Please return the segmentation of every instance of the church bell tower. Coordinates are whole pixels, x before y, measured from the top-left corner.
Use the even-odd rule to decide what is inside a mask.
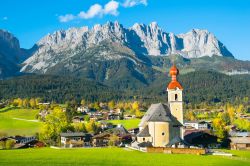
[[[177,77],[179,73],[179,71],[175,65],[173,65],[170,69],[169,75],[170,74],[172,80],[171,81],[168,85],[167,87],[168,97],[168,101],[170,109],[172,115],[175,116],[180,123],[183,124],[183,103],[182,94],[183,88],[179,82],[177,81]]]

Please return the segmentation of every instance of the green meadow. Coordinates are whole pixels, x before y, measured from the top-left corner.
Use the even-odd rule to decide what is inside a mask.
[[[28,136],[33,135],[38,132],[40,128],[41,122],[37,122],[37,121],[35,118],[36,114],[40,111],[32,109],[19,109],[12,107],[5,107],[7,108],[0,109],[0,133],[3,133],[9,135],[9,136],[14,135],[24,135]]]
[[[0,133],[2,133],[6,134],[10,136],[14,135],[18,135],[29,136],[39,132],[40,130],[41,122],[38,122],[35,118],[39,111],[40,110],[28,109],[23,109],[12,107],[6,107],[2,109],[0,109]],[[116,125],[117,124],[122,124],[125,128],[129,129],[137,127],[140,121],[140,119],[130,119],[128,120],[113,120],[107,121]]]
[[[173,154],[145,153],[124,148],[93,148],[71,149],[62,149],[40,148],[32,148],[30,149],[6,150],[0,150],[0,166],[25,166],[29,165],[34,166],[72,166],[98,165],[107,166],[105,165],[124,166],[128,165],[133,166],[142,165],[147,166],[176,165],[180,166],[184,165],[201,166],[199,165],[220,166],[246,166],[250,165],[250,151],[234,151],[224,150],[234,154],[234,157],[229,157],[205,155],[195,155]],[[9,135],[14,135],[18,134],[23,135],[32,135],[39,131],[41,122],[36,122],[35,117],[39,110],[27,109],[19,109],[12,107],[7,107],[0,110],[0,133],[5,133]],[[133,119],[129,120],[116,120],[108,121],[114,124],[123,124],[127,129],[137,127],[140,121],[139,119]]]
[[[138,127],[139,122],[140,124],[140,119],[130,119],[126,120],[110,120],[106,122],[109,122],[115,125],[120,124],[121,124],[127,129],[135,128]]]
[[[209,155],[195,155],[173,154],[145,153],[128,149],[114,148],[97,148],[75,149],[58,149],[43,148],[39,149],[31,149],[9,150],[0,150],[0,166],[25,166],[29,165],[34,166],[51,166],[49,165],[58,166],[86,166],[92,165],[90,166],[99,165],[106,166],[110,165],[119,166],[135,166],[139,165],[148,166],[161,166],[165,165],[184,166],[190,165],[191,166],[198,166],[202,165],[207,166],[250,166],[250,151],[229,151],[236,155],[232,157],[215,156]]]

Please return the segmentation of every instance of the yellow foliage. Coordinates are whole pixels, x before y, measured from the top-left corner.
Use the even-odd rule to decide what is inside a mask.
[[[112,109],[115,107],[115,102],[113,100],[109,102],[108,105],[109,108]]]
[[[139,104],[136,100],[132,105],[132,109],[135,110],[139,110]]]
[[[141,118],[143,116],[142,112],[138,109],[135,111],[135,115],[137,118]]]
[[[37,105],[36,100],[33,98],[31,98],[29,102],[29,104],[31,108],[35,108]]]

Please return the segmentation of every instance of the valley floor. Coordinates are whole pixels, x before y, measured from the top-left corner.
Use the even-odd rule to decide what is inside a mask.
[[[82,165],[80,166],[89,165],[99,165],[106,166],[104,165],[127,166],[125,165],[134,166],[140,165],[147,166],[176,165],[180,166],[183,165],[198,166],[202,165],[207,166],[207,165],[211,166],[215,165],[222,166],[226,165],[229,166],[244,166],[250,165],[250,151],[229,151],[235,155],[234,157],[227,157],[206,155],[198,156],[200,155],[165,154],[159,154],[145,153],[137,151],[133,151],[129,149],[113,148],[97,148],[75,149],[60,149],[42,148],[40,149],[32,149],[10,150],[0,150],[0,166],[25,166],[29,165],[36,166],[59,166],[69,166],[73,165],[75,166]]]

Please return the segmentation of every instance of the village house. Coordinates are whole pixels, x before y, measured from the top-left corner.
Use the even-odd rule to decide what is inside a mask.
[[[46,116],[50,114],[50,112],[49,111],[44,109],[45,110],[41,110],[38,115],[41,117],[39,118],[43,120],[47,117]]]
[[[89,112],[89,108],[86,106],[81,106],[77,108],[77,112],[83,113],[86,114]]]
[[[81,147],[90,147],[91,145],[91,141],[92,135],[87,133],[79,132],[65,132],[67,133],[62,133],[60,134],[61,142],[61,146],[66,148]]]
[[[135,119],[137,117],[134,115],[124,115],[124,119],[127,120],[131,119]]]
[[[21,136],[12,136],[8,137],[4,137],[0,139],[0,143],[2,141],[13,140],[14,142],[15,143],[13,148],[16,149],[24,148],[35,147],[43,147],[46,145],[42,142],[37,140],[38,139],[34,136],[27,137]]]
[[[229,138],[231,142],[230,145],[231,149],[236,150],[250,150],[250,132],[231,132],[229,133],[230,137]]]
[[[231,149],[236,150],[250,150],[250,137],[230,137],[230,141],[231,141],[230,145]]]
[[[120,114],[113,113],[109,113],[107,119],[105,120],[120,120]]]
[[[101,126],[102,130],[112,129],[114,126],[112,123],[104,121],[100,121]]]
[[[27,137],[19,136],[15,136],[14,138],[17,144],[26,144],[32,141],[36,140],[36,137],[32,136],[33,137]]]
[[[182,128],[183,122],[183,105],[182,94],[183,88],[177,80],[177,76],[179,73],[179,71],[174,64],[170,69],[170,73],[172,80],[167,87],[168,97],[168,103],[165,104],[163,103],[152,104],[149,108],[146,113],[143,117],[139,125],[140,132],[137,135],[136,142],[140,145],[144,145],[156,147],[165,147],[170,145],[168,144],[174,144],[179,145],[183,142],[182,137],[183,139],[183,132]]]
[[[184,122],[183,126],[186,128],[192,128],[200,130],[207,130],[211,128],[211,124],[205,121],[188,121]]]
[[[38,105],[46,106],[49,107],[51,103],[47,102],[48,103],[44,102],[46,103],[38,103]]]
[[[97,147],[101,147],[108,146],[111,141],[115,141],[115,145],[118,146],[125,146],[123,145],[131,143],[132,139],[131,135],[122,125],[118,124],[115,128],[109,129],[97,135],[96,135],[92,138],[92,142],[93,146]],[[115,138],[113,137],[117,137],[116,138],[115,140],[111,140]]]
[[[98,111],[96,112],[89,112],[88,115],[89,115],[91,120],[100,121],[100,120],[104,120],[103,116],[104,118],[104,113]]]
[[[132,128],[127,131],[131,134],[135,134],[135,135],[139,133],[139,128],[138,127],[136,128]]]
[[[101,109],[108,110],[108,106],[107,103],[100,102],[99,105],[101,108]]]
[[[84,116],[74,116],[72,119],[73,123],[79,123],[84,122]]]
[[[210,133],[209,134],[209,130],[192,130],[186,130],[184,134],[184,138],[185,142],[186,142],[191,146],[193,146],[203,148],[218,148],[220,147],[220,143],[217,142],[218,138]]]

